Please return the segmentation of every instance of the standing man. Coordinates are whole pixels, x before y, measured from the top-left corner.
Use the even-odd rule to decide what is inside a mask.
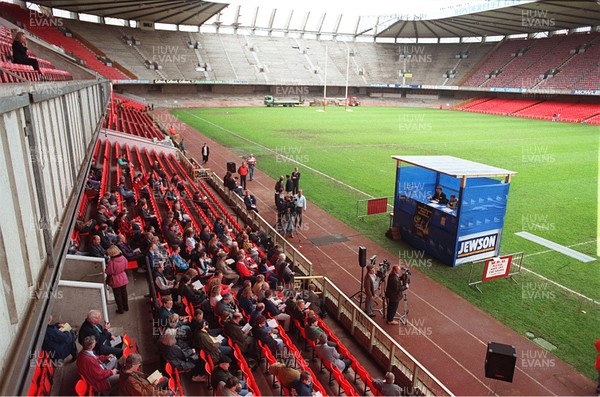
[[[399,265],[394,265],[391,272],[389,276],[385,294],[388,301],[387,313],[386,316],[387,324],[392,325],[397,325],[400,323],[394,319],[397,310],[401,299],[403,290],[401,278],[401,269]]]
[[[295,167],[294,170],[291,175],[291,179],[293,184],[293,194],[298,194],[300,176],[300,172],[298,171],[298,167]]]
[[[242,161],[241,165],[238,169],[238,173],[240,176],[240,182],[243,190],[246,190],[246,182],[249,171],[248,167],[247,167],[245,162]]]
[[[209,156],[210,150],[206,143],[205,142],[201,150],[203,163],[207,163],[209,159]]]
[[[302,226],[302,216],[303,212],[307,209],[307,204],[305,196],[303,196],[302,191],[303,190],[298,190],[298,192],[296,196],[295,197],[296,215],[295,224],[296,228],[300,226]]]
[[[253,179],[254,167],[255,169],[256,163],[256,159],[253,154],[250,154],[246,161],[249,169],[249,180],[252,181]]]
[[[379,287],[379,280],[377,279],[375,267],[372,265],[367,265],[367,273],[365,276],[363,284],[364,284],[365,296],[366,296],[365,303],[365,313],[370,317],[375,317],[375,314],[373,312],[375,293]]]

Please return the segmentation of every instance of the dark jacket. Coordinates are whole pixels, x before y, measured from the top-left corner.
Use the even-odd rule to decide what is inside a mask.
[[[251,346],[252,340],[250,336],[242,331],[242,327],[231,320],[224,323],[224,334],[231,339],[233,343],[237,344],[242,352],[247,352]]]
[[[211,357],[214,364],[219,360],[221,356],[220,345],[208,332],[206,328],[194,327],[191,338],[192,345],[195,349],[202,350],[209,354]]]
[[[233,376],[228,370],[225,370],[221,368],[221,367],[217,365],[211,374],[210,380],[211,382],[211,386],[215,389],[219,382],[222,381],[226,383],[227,380]]]
[[[96,340],[96,345],[94,351],[97,354],[99,354],[99,350],[101,346],[105,344],[109,344],[112,336],[113,335],[100,324],[93,325],[86,319],[81,326],[79,331],[78,338],[79,343],[83,346],[83,341],[85,337],[90,336],[94,336]]]
[[[75,340],[75,335],[70,332],[64,332],[60,331],[57,324],[52,324],[47,327],[42,347],[43,350],[46,351],[52,360],[60,360],[64,359],[72,353]]]
[[[272,300],[264,298],[261,302],[265,305],[264,314],[268,317],[274,317],[278,316],[281,312]]]
[[[167,361],[174,367],[181,370],[189,370],[195,367],[195,364],[190,354],[192,350],[188,349],[185,353],[178,345],[169,346],[159,343],[159,350],[162,357]]]
[[[401,300],[402,290],[402,283],[400,277],[393,273],[389,275],[385,293],[386,297],[392,302],[398,302]]]
[[[308,384],[308,385],[303,382],[299,379],[298,380],[294,382],[293,387],[295,389],[298,396],[312,396],[313,390],[313,383]]]
[[[261,342],[268,347],[273,355],[277,355],[277,343],[264,327],[255,326],[252,330],[253,335],[256,340]]]
[[[13,58],[13,62],[16,63],[20,64],[27,61],[28,57],[27,53],[28,49],[22,43],[17,41],[13,41],[12,46]]]

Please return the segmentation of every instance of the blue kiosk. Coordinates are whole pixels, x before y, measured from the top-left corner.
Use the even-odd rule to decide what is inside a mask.
[[[458,265],[498,256],[505,216],[511,177],[515,172],[450,156],[391,156],[397,161],[397,166],[394,207],[392,226],[398,228],[403,240],[450,266]],[[442,194],[440,200],[432,201],[438,187],[441,187],[446,199],[455,199],[449,206]]]

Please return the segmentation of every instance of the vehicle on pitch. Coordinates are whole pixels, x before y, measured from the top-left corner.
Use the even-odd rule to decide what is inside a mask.
[[[304,99],[300,99],[296,100],[290,99],[276,100],[273,96],[269,95],[267,95],[264,99],[264,104],[268,107],[278,106],[289,107],[301,105],[303,105],[305,101]]]

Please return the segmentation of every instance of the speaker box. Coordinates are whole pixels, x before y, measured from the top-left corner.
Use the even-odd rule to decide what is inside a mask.
[[[359,251],[358,258],[360,267],[364,267],[363,268],[367,265],[366,261],[367,261],[366,255],[367,257],[367,251],[366,247],[361,246],[359,247]]]
[[[514,346],[493,342],[489,342],[488,344],[485,363],[485,376],[488,378],[495,379],[507,382],[512,382],[517,358],[516,351]]]
[[[227,168],[228,172],[235,173],[236,173],[237,169],[236,168],[236,163],[234,162],[227,162]]]

